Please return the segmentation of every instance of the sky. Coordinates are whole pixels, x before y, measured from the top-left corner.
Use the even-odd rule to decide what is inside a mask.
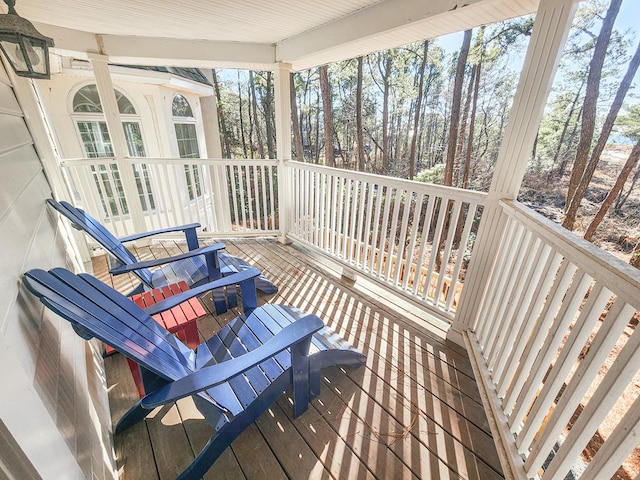
[[[631,53],[637,45],[640,38],[640,0],[623,0],[620,11],[616,19],[614,28],[621,31],[626,32],[636,40],[632,42]],[[439,44],[449,53],[459,50],[462,42],[463,31],[437,38]],[[633,92],[640,96],[640,71],[635,75]],[[511,67],[515,70],[520,70],[524,55],[520,58],[514,58],[514,62]]]

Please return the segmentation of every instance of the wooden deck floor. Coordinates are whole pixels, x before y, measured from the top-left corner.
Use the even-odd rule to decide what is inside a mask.
[[[314,313],[367,355],[367,367],[345,372],[335,368],[326,370],[322,392],[304,415],[293,421],[290,400],[287,393],[239,437],[214,465],[205,478],[226,479],[495,479],[504,478],[467,355],[463,349],[424,329],[411,326],[412,315],[394,301],[343,280],[316,262],[302,249],[268,240],[225,241],[229,252],[247,259],[257,266],[280,287],[279,294],[261,300],[293,305]],[[147,420],[116,436],[115,444],[122,479],[173,479],[191,460],[209,438],[211,429],[189,398],[157,410]],[[136,399],[136,391],[124,357],[115,355],[105,359],[112,418],[114,423]],[[199,321],[199,334],[206,339],[233,314],[229,312],[223,316],[208,315]],[[103,281],[111,282],[103,256],[94,260],[94,271]],[[167,245],[157,246],[136,253],[142,257],[160,254]],[[127,291],[127,280],[119,277],[117,287]]]

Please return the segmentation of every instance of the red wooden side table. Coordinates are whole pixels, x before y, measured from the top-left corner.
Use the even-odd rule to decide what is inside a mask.
[[[200,343],[197,328],[196,320],[208,314],[197,299],[193,298],[171,309],[153,316],[154,320],[171,332],[193,349]],[[186,283],[184,281],[162,287],[129,297],[141,308],[147,308],[175,294],[190,290]],[[128,359],[129,366],[140,397],[145,395],[144,388],[138,364]],[[105,349],[106,356],[116,351],[106,344]]]

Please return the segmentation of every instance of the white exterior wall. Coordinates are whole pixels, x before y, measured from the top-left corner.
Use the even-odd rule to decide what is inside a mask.
[[[115,478],[115,466],[109,410],[99,349],[78,337],[67,322],[45,310],[37,299],[21,286],[20,278],[23,272],[31,268],[50,268],[56,266],[72,266],[73,260],[67,253],[66,231],[46,206],[45,199],[51,196],[51,188],[44,174],[22,111],[5,70],[0,63],[0,240],[2,247],[2,268],[0,276],[0,362],[2,375],[0,395],[0,419],[42,478]],[[12,472],[18,479],[25,472]]]
[[[136,81],[124,81],[121,76],[115,74],[112,78],[115,88],[121,92],[132,102],[137,113],[135,117],[123,116],[123,122],[130,118],[140,120],[146,155],[151,158],[168,157],[179,158],[171,111],[172,101],[175,94],[180,92],[189,102],[194,113],[201,157],[206,157],[207,152],[200,105],[200,94],[191,93],[181,90],[153,84],[154,77],[147,83],[138,75],[130,77]],[[44,104],[54,129],[56,138],[60,146],[62,158],[72,159],[85,157],[76,125],[77,118],[93,118],[89,114],[73,116],[72,111],[73,96],[83,86],[96,83],[93,76],[87,76],[86,70],[74,75],[71,70],[66,70],[67,73],[52,75],[51,80],[39,81],[40,90]]]

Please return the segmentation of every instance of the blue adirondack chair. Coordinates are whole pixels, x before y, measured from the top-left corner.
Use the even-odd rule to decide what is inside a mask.
[[[144,311],[127,298],[88,274],[76,275],[61,267],[48,271],[34,269],[24,274],[24,284],[47,307],[69,321],[79,335],[86,339],[97,337],[140,365],[147,395],[138,401],[117,423],[116,433],[144,419],[152,408],[190,396],[215,431],[207,444],[179,478],[200,478],[233,440],[263,413],[288,387],[293,387],[294,416],[299,416],[307,409],[309,400],[319,393],[322,368],[334,365],[357,367],[364,363],[365,357],[323,324],[321,318],[290,307],[273,304],[258,307],[254,280],[259,274],[258,269],[249,269],[171,297]],[[152,319],[151,315],[208,290],[236,283],[240,285],[244,313],[227,324],[193,352]]]
[[[84,231],[103,247],[119,264],[109,271],[113,274],[133,273],[141,280],[141,284],[127,295],[139,293],[146,288],[151,289],[184,281],[191,287],[203,284],[220,277],[220,272],[224,275],[252,268],[252,265],[244,260],[221,251],[223,244],[218,244],[207,247],[199,247],[196,230],[201,225],[197,223],[172,227],[132,235],[118,239],[98,221],[84,211],[64,201],[58,202],[48,198],[47,203],[69,220],[76,229]],[[140,261],[125,247],[125,243],[159,234],[180,231],[184,232],[189,252],[177,256],[146,261]],[[264,294],[273,294],[277,292],[277,287],[263,274],[256,279],[256,288]],[[216,311],[221,314],[223,309],[221,297],[217,295]],[[228,291],[229,306],[235,306],[233,291]],[[151,272],[150,268],[165,265]]]

